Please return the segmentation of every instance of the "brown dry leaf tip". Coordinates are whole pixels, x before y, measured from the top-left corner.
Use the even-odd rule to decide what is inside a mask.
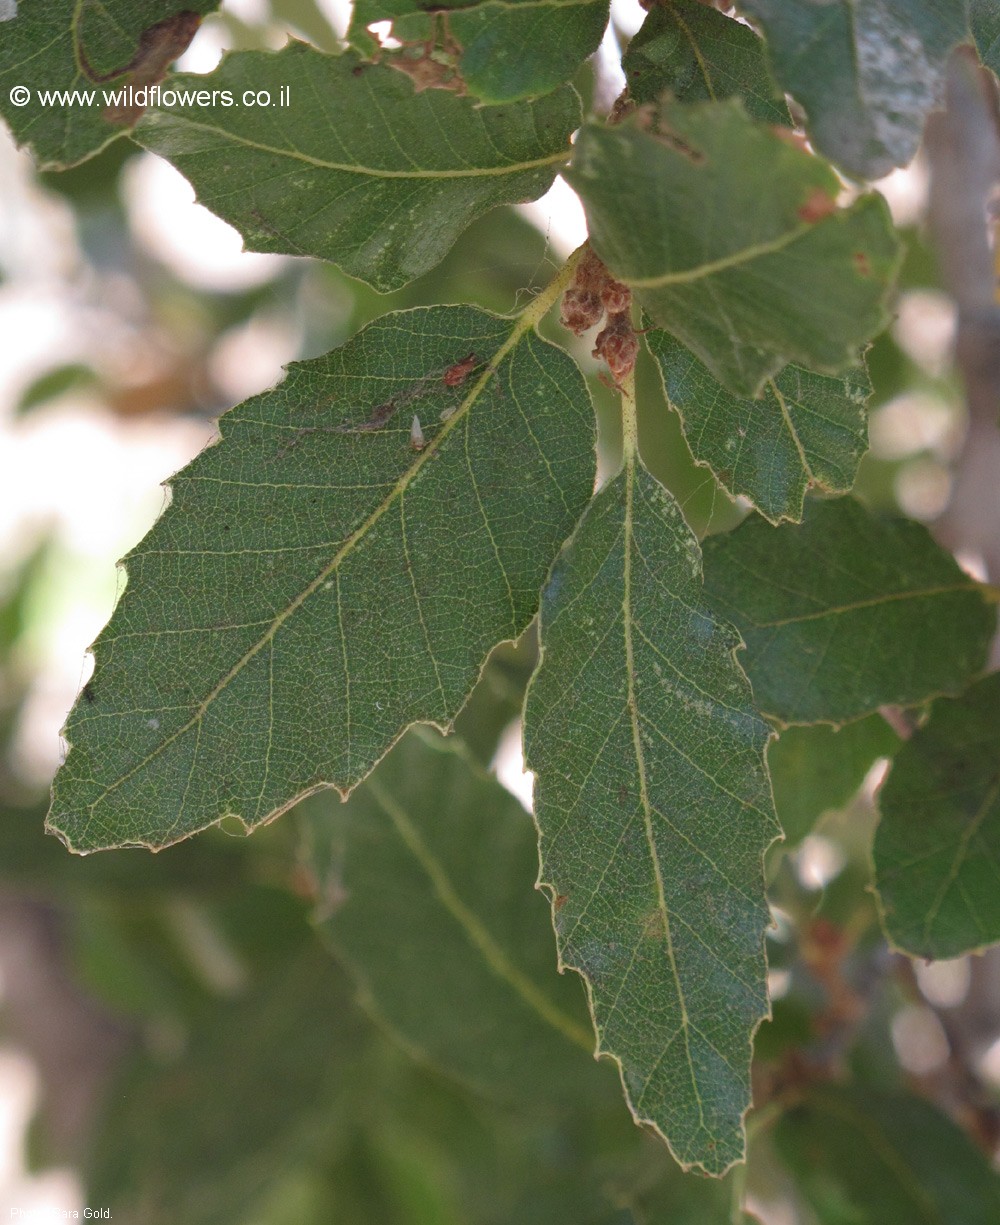
[[[630,309],[623,311],[609,314],[606,326],[598,335],[593,353],[595,357],[604,360],[615,383],[620,386],[623,378],[633,370],[637,358],[639,343],[631,321]]]

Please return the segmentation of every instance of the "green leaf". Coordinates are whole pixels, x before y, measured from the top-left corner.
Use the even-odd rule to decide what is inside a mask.
[[[857,792],[870,768],[879,758],[892,756],[900,745],[899,737],[880,715],[872,715],[838,729],[823,725],[786,728],[768,749],[768,764],[777,812],[788,844],[797,843],[810,832],[818,818],[825,812],[845,807]]]
[[[65,728],[72,750],[56,782],[50,824],[74,850],[94,850],[124,844],[165,846],[234,814],[249,830],[282,812],[297,798],[328,784],[346,793],[366,775],[408,725],[423,720],[447,728],[471,690],[490,647],[521,632],[534,614],[546,569],[591,494],[594,470],[592,408],[581,373],[565,353],[539,338],[532,328],[564,284],[560,278],[516,320],[468,307],[437,307],[385,315],[323,358],[293,364],[283,385],[239,405],[221,420],[222,440],[172,480],[172,506],[128,558],[129,587],[95,646],[97,672]],[[426,446],[414,452],[410,442],[412,416],[420,416]]]
[[[977,49],[984,64],[991,68],[995,74],[1000,75],[1000,12],[994,0],[968,0],[969,10],[970,26]]]
[[[149,112],[135,132],[138,142],[174,163],[192,181],[201,202],[234,225],[252,250],[316,256],[331,261],[383,292],[397,288],[437,264],[472,219],[497,206],[542,196],[570,154],[569,138],[580,119],[579,98],[569,85],[535,102],[479,109],[473,101],[438,89],[416,94],[410,80],[385,64],[367,64],[353,52],[331,57],[295,42],[278,54],[250,52],[228,55],[212,75],[174,79],[173,89],[228,90],[238,100],[246,90],[268,90],[274,100],[288,86],[290,105],[269,107],[183,106]]]
[[[468,92],[485,103],[505,103],[546,94],[573,77],[586,58],[597,49],[608,21],[609,0],[447,0],[440,8],[448,46],[456,48],[458,76]],[[426,29],[419,31],[410,24],[398,36],[434,38],[433,18],[427,17],[429,5],[418,0],[359,0],[354,6],[349,38],[362,49],[370,49],[373,41],[365,28],[373,23],[419,15]]]
[[[991,1225],[1000,1218],[1000,1181],[985,1156],[954,1123],[927,1102],[911,1095],[883,1093],[857,1087],[824,1086],[809,1089],[801,1103],[784,1112],[771,1133],[779,1154],[787,1164],[821,1225],[851,1225],[872,1222],[890,1225]]]
[[[345,805],[324,797],[308,804],[312,867],[318,878],[321,928],[360,986],[361,998],[420,1060],[492,1097],[540,1105],[609,1087],[610,1070],[593,1064],[594,1038],[579,983],[556,974],[554,939],[544,902],[533,890],[538,863],[534,826],[516,799],[458,748],[425,729],[410,732]]]
[[[219,1005],[193,1028],[188,1046],[170,1060],[150,1054],[138,1059],[112,1095],[88,1173],[89,1203],[111,1206],[114,1219],[155,1225],[175,1221],[203,1225],[245,1221],[287,1169],[330,1147],[332,1135],[351,1121],[343,1100],[365,1040],[363,1024],[350,1002],[341,976],[317,948],[304,948],[289,965],[240,998]]]
[[[542,861],[540,881],[551,895],[562,964],[579,971],[587,982],[602,1052],[617,1059],[633,1114],[665,1137],[679,1162],[718,1175],[743,1157],[752,1033],[767,1010],[763,932],[770,921],[763,888],[762,853],[779,833],[762,756],[769,730],[752,708],[748,686],[732,655],[738,638],[702,601],[699,547],[673,499],[634,458],[597,496],[556,564],[543,597],[541,616],[542,659],[528,694],[525,727],[527,761],[536,774],[535,800]]]
[[[102,149],[135,122],[138,114],[116,116],[104,101],[103,90],[116,91],[131,84],[138,89],[161,80],[169,65],[183,51],[198,26],[192,15],[202,16],[218,8],[218,0],[18,0],[16,17],[3,23],[0,41],[0,110],[19,144],[29,146],[42,169],[75,165]],[[92,105],[80,100],[68,106],[64,101],[42,106],[37,93],[47,91],[96,91]],[[9,100],[13,87],[27,87],[33,96],[26,106],[16,106]]]
[[[102,385],[99,375],[89,366],[82,363],[73,363],[53,368],[37,378],[21,393],[14,410],[16,416],[26,416],[36,409],[64,396],[99,391]]]
[[[863,366],[851,368],[842,376],[830,378],[791,365],[766,382],[760,400],[730,394],[694,355],[666,332],[655,330],[646,333],[646,342],[659,367],[668,401],[680,416],[686,439],[697,462],[709,467],[729,492],[748,497],[768,520],[775,523],[782,519],[801,521],[806,491],[815,486],[834,493],[852,489],[860,461],[867,448],[867,414],[864,406],[872,390]]]
[[[768,69],[763,41],[750,28],[695,0],[665,0],[650,10],[622,59],[630,97],[639,104],[654,102],[666,89],[684,103],[741,96],[749,114],[757,119],[783,125],[791,124],[788,109]]]
[[[740,1210],[739,1203],[743,1180],[739,1176],[741,1171],[734,1172],[721,1179],[707,1179],[696,1174],[684,1174],[675,1165],[651,1187],[640,1193],[632,1207],[637,1225],[759,1225],[758,1218]]]
[[[771,527],[759,518],[750,518],[734,531],[705,542],[705,583],[710,603],[739,628],[747,647],[741,662],[750,679],[759,709],[785,723],[841,723],[867,714],[886,704],[915,705],[936,696],[960,692],[983,667],[996,623],[996,611],[984,598],[981,587],[960,569],[950,553],[938,546],[924,527],[910,521],[877,519],[850,497],[810,503],[803,524]]]
[[[593,246],[615,277],[630,285],[651,317],[691,349],[730,391],[753,397],[788,361],[833,374],[857,361],[857,350],[887,322],[884,301],[897,261],[897,245],[882,197],[867,195],[845,210],[834,205],[841,184],[828,165],[777,135],[771,126],[750,121],[737,98],[723,102],[686,105],[665,101],[653,130],[642,130],[643,114],[612,128],[585,124],[576,143],[572,168],[566,175],[583,199]]]
[[[876,179],[909,162],[917,151],[927,113],[943,104],[945,66],[951,49],[968,35],[964,0],[822,0],[740,0],[740,7],[764,29],[776,78],[807,112],[809,137],[816,148],[856,178]]]
[[[992,674],[955,700],[941,700],[933,705],[929,719],[901,749],[880,795],[882,818],[873,842],[876,878],[885,930],[893,945],[912,955],[929,958],[950,958],[1000,942],[1000,906],[997,901],[1000,878],[1000,674]]]

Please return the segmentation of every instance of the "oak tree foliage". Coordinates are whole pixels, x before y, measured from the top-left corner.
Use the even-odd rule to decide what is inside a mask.
[[[383,294],[436,268],[472,224],[487,235],[505,206],[540,198],[560,174],[582,200],[590,238],[508,315],[461,302],[391,309],[220,418],[218,441],[170,480],[170,507],[123,561],[128,586],[94,648],[95,672],[64,727],[68,756],[55,781],[47,826],[74,852],[167,847],[215,826],[295,825],[298,879],[325,949],[290,953],[279,984],[214,1017],[190,1053],[194,1069],[270,1059],[286,1089],[270,1116],[250,1104],[249,1139],[179,1192],[185,1170],[228,1124],[202,1112],[196,1074],[172,1086],[154,1068],[135,1071],[134,1094],[170,1102],[173,1142],[136,1146],[126,1170],[98,1152],[93,1185],[144,1220],[233,1221],[294,1156],[313,1204],[332,1203],[343,1220],[377,1218],[351,1114],[366,1093],[402,1137],[433,1132],[435,1187],[421,1221],[718,1222],[739,1220],[759,1143],[817,1221],[1000,1220],[998,1183],[974,1138],[907,1088],[897,1066],[866,1076],[867,1023],[837,1014],[834,983],[861,999],[851,968],[877,944],[862,852],[829,916],[780,899],[795,851],[825,812],[850,808],[873,764],[891,759],[874,846],[874,884],[885,937],[912,957],[955,957],[1000,941],[1000,693],[987,670],[998,592],[968,574],[927,529],[853,492],[868,444],[869,348],[889,324],[904,245],[872,180],[912,161],[956,45],[1000,69],[1000,16],[993,0],[740,0],[735,9],[689,0],[652,3],[622,59],[626,87],[609,113],[595,105],[591,61],[609,19],[602,0],[357,0],[343,47],[232,51],[206,76],[170,70],[212,1],[22,0],[0,31],[0,110],[42,168],[68,168],[123,140],[169,160],[251,249],[325,261]],[[676,417],[673,446],[737,512],[706,533],[662,476],[652,417]],[[8,104],[10,88],[170,87],[171,105],[68,107]],[[520,705],[537,830],[484,767]],[[783,969],[768,885],[819,987],[770,1010],[767,945]],[[289,106],[204,105],[193,91],[282,90]],[[621,404],[621,450],[604,411],[598,468],[593,393]],[[545,1158],[543,1132],[560,1127],[565,1159]],[[871,919],[866,945],[844,943],[859,914]]]

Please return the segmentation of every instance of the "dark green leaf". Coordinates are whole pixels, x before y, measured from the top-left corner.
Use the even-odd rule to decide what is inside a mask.
[[[872,715],[838,729],[823,725],[786,728],[768,750],[768,761],[777,812],[788,843],[794,844],[808,834],[822,813],[845,806],[857,792],[868,771],[877,759],[892,756],[900,745],[899,737],[880,715]]]
[[[570,79],[599,44],[608,19],[609,0],[448,0],[440,6],[447,41],[438,55],[443,60],[452,47],[460,81],[473,96],[486,103],[504,103],[544,95]],[[370,48],[372,41],[365,28],[376,22],[422,15],[425,30],[409,28],[398,31],[413,40],[419,34],[432,41],[436,32],[427,11],[439,7],[422,0],[359,0],[354,6],[349,37],[362,48]]]
[[[680,416],[686,438],[696,460],[709,467],[729,492],[748,497],[771,523],[782,519],[801,520],[805,495],[812,485],[834,493],[851,490],[860,461],[867,448],[867,414],[864,406],[872,390],[863,367],[855,367],[839,378],[821,375],[790,365],[765,384],[760,400],[732,395],[721,385],[695,356],[666,332],[654,330],[646,334],[646,342],[659,367],[668,401]]]
[[[533,889],[538,860],[533,823],[515,799],[459,749],[428,730],[411,731],[344,806],[326,798],[310,801],[308,812],[312,865],[318,876],[321,928],[358,982],[362,998],[423,1061],[491,1096],[541,1106],[608,1086],[615,1077],[591,1059],[595,1043],[579,981],[557,974],[554,940],[544,901]]]
[[[881,821],[874,842],[876,878],[886,932],[895,946],[917,957],[950,958],[1000,941],[1000,674],[992,674],[957,699],[936,701],[929,719],[899,751],[888,780],[880,792]]]
[[[744,1154],[743,1115],[749,1104],[751,1036],[767,1009],[763,931],[770,921],[763,891],[762,853],[778,832],[763,760],[768,729],[752,709],[748,686],[732,655],[738,638],[703,604],[699,547],[670,495],[635,460],[599,493],[557,563],[543,597],[541,624],[542,659],[528,694],[525,735],[528,764],[536,773],[536,817],[540,831],[543,885],[551,894],[562,963],[580,972],[587,981],[602,1051],[617,1058],[635,1117],[657,1128],[681,1163],[719,1175]]]
[[[134,123],[140,112],[118,113],[104,99],[103,90],[117,91],[132,84],[137,90],[161,80],[171,62],[182,53],[197,27],[197,18],[216,9],[220,0],[19,0],[16,17],[0,26],[0,109],[19,143],[30,147],[41,167],[72,166],[97,152]],[[96,91],[93,101],[57,102],[41,105],[39,91],[59,91]],[[26,106],[15,105],[9,98],[12,88],[25,86],[33,96]]]
[[[330,1146],[333,1133],[351,1120],[342,1102],[364,1040],[364,1029],[333,966],[316,948],[307,949],[247,996],[220,1006],[194,1030],[190,1046],[166,1061],[151,1054],[140,1058],[112,1098],[89,1173],[88,1203],[111,1207],[114,1220],[133,1225],[183,1221],[187,1225],[215,1225],[246,1220],[289,1167]]]
[[[834,205],[841,185],[829,166],[746,116],[738,99],[686,105],[664,101],[652,131],[638,125],[651,122],[642,114],[614,128],[586,124],[576,142],[569,179],[584,201],[593,246],[615,276],[630,286],[653,319],[689,347],[731,392],[753,397],[788,361],[834,374],[856,362],[858,349],[887,322],[884,301],[897,261],[897,245],[882,197],[866,196],[845,210]]]
[[[533,199],[546,191],[570,153],[569,138],[580,119],[579,97],[568,85],[535,102],[488,108],[440,89],[415,94],[412,82],[385,64],[367,64],[353,53],[330,57],[297,42],[280,52],[230,54],[211,75],[174,79],[174,89],[227,90],[238,100],[246,90],[267,90],[276,101],[283,86],[290,88],[288,107],[181,106],[149,112],[135,132],[139,143],[171,160],[193,183],[200,201],[238,228],[250,249],[321,257],[384,292],[397,288],[437,264],[473,218],[498,205]]]
[[[776,78],[807,112],[809,137],[821,152],[856,177],[875,179],[910,161],[917,149],[927,114],[942,103],[945,66],[950,50],[967,35],[965,0],[821,0],[740,0],[740,8],[764,28]]]
[[[977,48],[984,63],[1000,76],[1000,9],[994,0],[968,0],[971,31]]]
[[[762,40],[750,28],[695,0],[663,0],[648,13],[639,31],[631,41],[622,61],[631,99],[641,104],[653,102],[667,89],[680,101],[718,100],[734,96],[742,97],[748,113],[759,120],[788,125],[790,120],[786,104],[769,71]]]
[[[784,1112],[772,1132],[776,1148],[795,1176],[820,1225],[964,1225],[994,1225],[1000,1217],[1000,1181],[985,1156],[954,1123],[928,1103],[912,1096],[828,1085],[809,1090],[802,1103]]]
[[[488,651],[500,640],[517,637],[534,614],[546,569],[590,496],[594,470],[592,409],[581,373],[566,354],[538,338],[532,326],[558,293],[558,283],[515,320],[466,307],[437,307],[383,316],[325,357],[293,365],[284,383],[236,408],[221,420],[222,440],[172,480],[173,504],[148,536],[128,557],[129,587],[95,647],[98,670],[65,728],[72,749],[56,783],[50,824],[77,851],[127,844],[165,846],[232,815],[251,829],[288,808],[296,798],[331,783],[346,793],[365,776],[409,724],[424,721],[448,727],[471,690]],[[411,449],[411,419],[422,421],[425,447]]]
[[[771,527],[759,518],[751,518],[733,532],[708,539],[705,548],[706,592],[714,607],[738,626],[747,649],[741,660],[753,686],[758,707],[785,723],[840,723],[866,715],[887,704],[917,704],[935,696],[960,692],[983,667],[996,623],[996,611],[984,598],[981,587],[961,570],[950,554],[935,543],[925,527],[909,521],[877,519],[851,498],[810,503],[803,524]]]

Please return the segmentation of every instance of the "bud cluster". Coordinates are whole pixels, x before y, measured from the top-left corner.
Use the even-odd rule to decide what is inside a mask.
[[[638,351],[638,341],[631,323],[631,291],[626,285],[612,278],[599,258],[588,248],[577,267],[573,282],[564,294],[561,309],[561,323],[578,336],[607,319],[605,325],[598,335],[592,355],[605,361],[616,385],[633,369]]]

